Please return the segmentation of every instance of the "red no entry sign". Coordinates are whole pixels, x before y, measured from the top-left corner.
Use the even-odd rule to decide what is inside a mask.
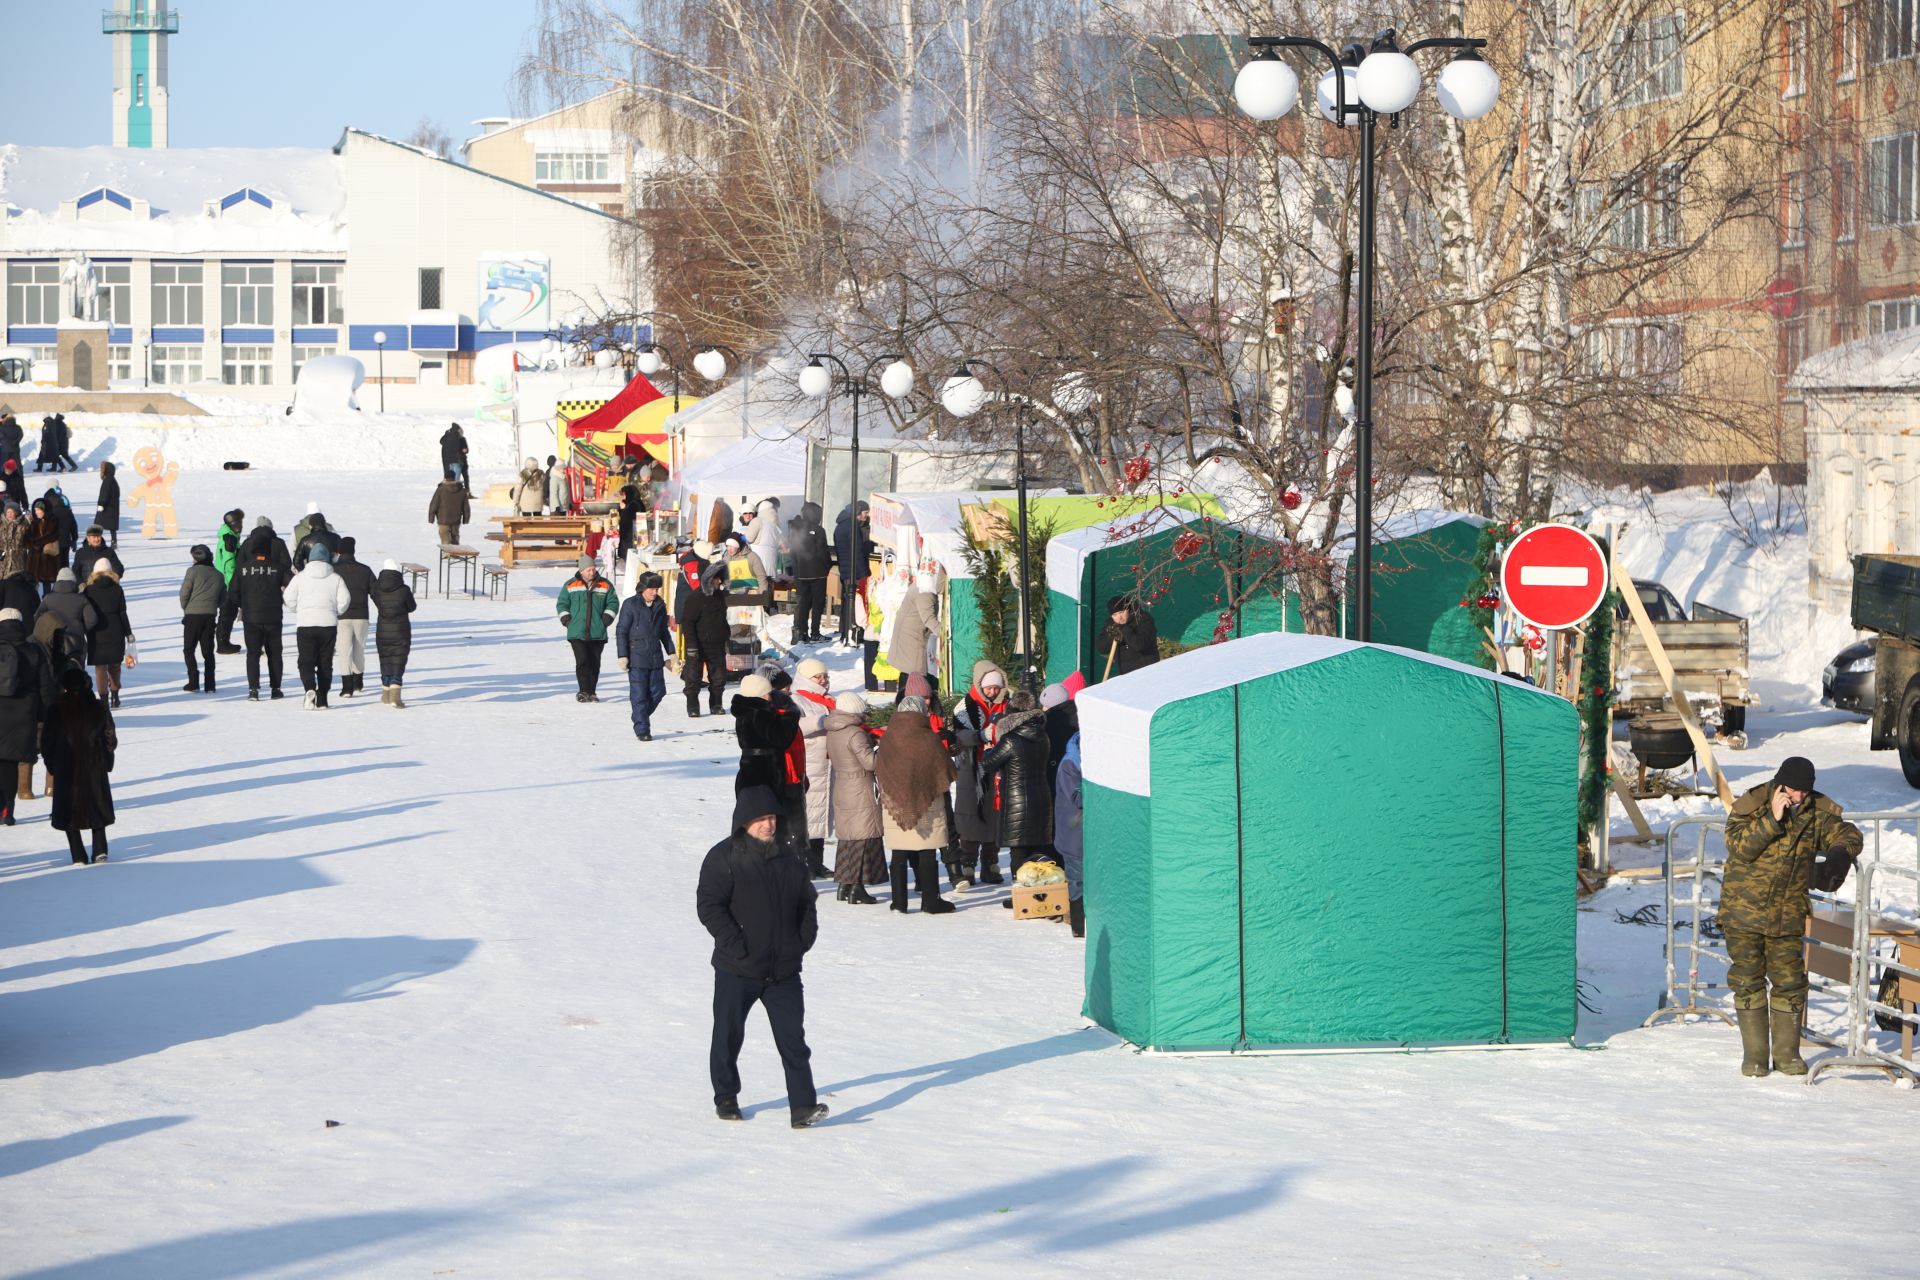
[[[1598,544],[1587,533],[1565,524],[1544,524],[1525,531],[1508,548],[1501,566],[1502,600],[1525,621],[1543,629],[1560,629],[1574,626],[1586,619],[1604,600],[1609,585],[1606,563]]]

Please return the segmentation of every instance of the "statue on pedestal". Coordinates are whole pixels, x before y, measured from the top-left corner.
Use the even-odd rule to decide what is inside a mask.
[[[66,263],[62,270],[63,304],[61,315],[65,319],[95,322],[99,320],[99,300],[102,289],[98,273],[87,254],[83,250]]]

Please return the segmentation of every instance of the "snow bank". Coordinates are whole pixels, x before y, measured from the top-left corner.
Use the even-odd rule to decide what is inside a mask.
[[[220,469],[228,461],[246,461],[256,470],[334,470],[439,471],[439,438],[453,419],[412,415],[361,413],[351,419],[274,412],[248,418],[201,418],[136,414],[69,414],[75,458],[89,468],[106,459],[124,466],[139,448],[152,444],[188,472]],[[461,420],[477,468],[508,467],[516,463],[512,423]],[[32,457],[37,430],[30,425],[25,456]]]

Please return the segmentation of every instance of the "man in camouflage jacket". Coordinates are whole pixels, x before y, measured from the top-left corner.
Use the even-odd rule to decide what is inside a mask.
[[[1815,768],[1804,756],[1785,759],[1773,779],[1741,795],[1730,812],[1725,833],[1727,851],[1718,921],[1725,937],[1730,961],[1729,975],[1743,1043],[1743,1075],[1768,1075],[1769,1030],[1771,1034],[1772,1068],[1788,1075],[1803,1075],[1808,1069],[1799,1052],[1800,1029],[1808,987],[1802,941],[1815,858],[1856,858],[1864,845],[1860,829],[1843,819],[1841,806],[1814,788]]]

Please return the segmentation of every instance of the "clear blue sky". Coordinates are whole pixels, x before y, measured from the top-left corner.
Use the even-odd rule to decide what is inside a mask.
[[[169,38],[172,146],[332,146],[346,125],[397,136],[409,134],[424,115],[442,125],[457,144],[473,134],[470,120],[513,113],[511,81],[538,6],[532,0],[183,0],[180,35]],[[107,0],[0,0],[0,143],[71,146],[111,144],[111,38],[100,32]]]

